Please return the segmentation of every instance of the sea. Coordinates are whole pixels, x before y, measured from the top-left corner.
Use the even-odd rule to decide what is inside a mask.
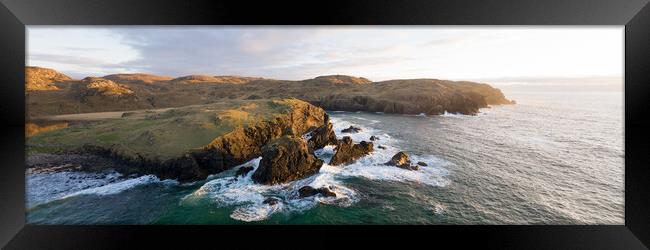
[[[237,168],[211,176],[207,180],[188,183],[159,179],[154,176],[127,177],[112,171],[100,173],[65,172],[26,174],[26,215],[28,224],[90,224],[95,225],[118,224],[177,224],[186,225],[209,224],[396,224],[549,224],[557,225],[593,224],[624,225],[624,97],[621,91],[517,91],[503,91],[507,97],[517,101],[517,105],[498,105],[482,109],[478,115],[445,114],[438,116],[329,111],[338,138],[348,135],[356,142],[377,136],[374,152],[350,165],[344,166],[323,165],[318,174],[286,184],[270,186],[254,184],[251,179],[252,171],[242,178],[233,177]],[[396,152],[405,151],[414,163],[422,162],[428,165],[414,171],[384,165]],[[336,193],[336,197],[298,197],[298,189],[306,185],[329,188]],[[333,154],[333,147],[329,146],[314,153],[327,163]],[[343,134],[341,130],[352,125],[361,128],[361,133]],[[263,203],[270,196],[281,201],[273,205]],[[260,157],[241,165],[257,167]]]

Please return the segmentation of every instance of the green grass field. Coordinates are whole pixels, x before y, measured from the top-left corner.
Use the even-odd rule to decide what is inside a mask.
[[[168,109],[163,111],[131,111],[119,118],[100,119],[93,121],[88,121],[57,130],[45,132],[27,138],[27,154],[38,152],[49,153],[59,153],[77,149],[84,145],[90,145],[109,148],[128,156],[134,156],[138,154],[146,158],[152,159],[165,160],[181,156],[191,150],[207,145],[216,138],[226,134],[240,126],[244,127],[257,122],[271,119],[289,112],[292,104],[301,101],[294,99],[284,99],[280,100],[259,100],[237,101],[199,105]]]

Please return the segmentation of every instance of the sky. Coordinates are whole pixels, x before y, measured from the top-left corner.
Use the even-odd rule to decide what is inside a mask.
[[[27,65],[52,68],[78,79],[88,76],[100,76],[117,73],[147,73],[174,77],[193,74],[254,76],[278,79],[297,80],[312,78],[321,75],[340,74],[364,77],[374,81],[393,79],[424,78],[477,81],[503,85],[583,84],[587,82],[609,85],[622,85],[624,56],[624,30],[622,26],[410,26],[196,26],[27,26]]]

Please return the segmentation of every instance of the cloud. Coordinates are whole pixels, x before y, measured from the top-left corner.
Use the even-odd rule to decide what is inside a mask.
[[[61,71],[116,73],[126,71],[175,76],[194,74],[258,76],[281,79],[303,79],[328,74],[346,74],[366,77],[375,80],[394,78],[489,79],[517,76],[570,77],[603,74],[617,75],[622,70],[622,29],[604,28],[600,29],[586,28],[563,29],[559,28],[506,28],[392,27],[358,27],[354,26],[326,27],[307,27],[301,26],[275,27],[219,26],[161,26],[157,27],[116,27],[61,29],[56,27],[47,29],[30,29],[29,38],[35,42],[29,49],[29,61],[59,66]],[[52,36],[58,36],[58,42],[50,43]]]

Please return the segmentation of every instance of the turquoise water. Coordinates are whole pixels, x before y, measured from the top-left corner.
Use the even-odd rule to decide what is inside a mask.
[[[355,141],[366,140],[372,135],[378,136],[373,154],[345,167],[324,166],[318,175],[284,185],[266,186],[253,184],[248,176],[237,179],[233,178],[234,169],[195,183],[183,184],[150,176],[127,178],[111,172],[100,175],[68,172],[53,174],[33,174],[27,176],[27,221],[36,224],[624,224],[624,192],[623,97],[621,92],[505,92],[508,97],[517,100],[517,105],[496,106],[482,111],[478,116],[448,115],[430,117],[368,113],[330,112],[338,137],[342,136],[340,129],[353,125],[361,127],[363,131],[352,136]],[[398,151],[406,151],[415,162],[422,161],[429,165],[416,172],[381,165]],[[336,198],[311,197],[301,199],[297,197],[297,189],[305,185],[326,186],[338,194]],[[319,157],[328,160],[332,153],[332,147],[316,152]],[[272,206],[262,203],[268,196],[282,200],[278,205]],[[256,166],[258,159],[243,165]],[[386,150],[378,149],[377,145],[384,145]]]

